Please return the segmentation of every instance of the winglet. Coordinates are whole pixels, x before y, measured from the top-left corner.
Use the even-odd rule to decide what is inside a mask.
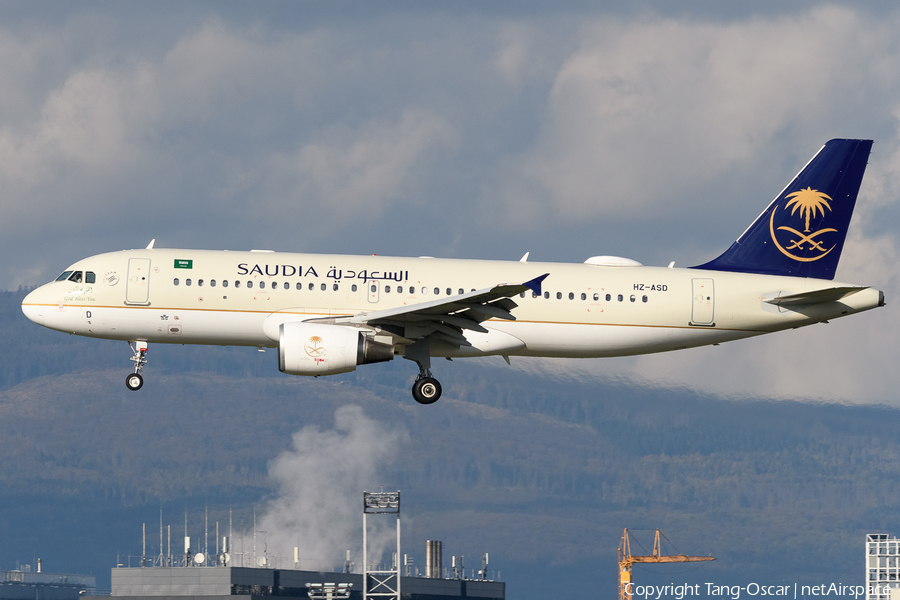
[[[153,249],[156,239],[152,239],[146,248],[147,249]]]
[[[542,292],[541,285],[544,279],[545,279],[550,275],[547,273],[522,284],[532,290],[536,294],[540,296]]]

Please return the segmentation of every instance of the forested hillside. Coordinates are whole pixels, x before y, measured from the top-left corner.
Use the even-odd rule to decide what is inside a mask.
[[[622,528],[661,528],[683,553],[715,555],[719,560],[685,574],[640,572],[647,582],[687,578],[724,583],[829,581],[862,582],[862,536],[871,529],[899,533],[900,455],[896,409],[764,401],[728,401],[675,389],[653,389],[623,384],[550,380],[492,363],[457,361],[441,366],[445,397],[433,407],[416,406],[407,392],[414,369],[405,361],[361,367],[355,374],[323,379],[290,378],[277,372],[276,355],[248,349],[152,347],[144,389],[135,394],[124,389],[129,354],[126,344],[82,339],[42,329],[24,319],[18,307],[24,291],[0,293],[0,431],[0,569],[43,552],[52,570],[90,570],[104,578],[118,551],[139,553],[140,522],[157,523],[161,507],[167,523],[179,523],[186,507],[193,522],[207,504],[213,519],[223,519],[230,508],[243,520],[274,494],[270,462],[291,445],[292,435],[307,425],[330,430],[338,407],[354,404],[386,428],[403,432],[393,460],[377,473],[380,483],[404,490],[404,545],[419,554],[425,539],[443,539],[452,552],[475,558],[486,549],[509,584],[510,598],[546,598],[550,582],[563,575],[600,582],[611,595],[615,589],[615,550]],[[310,480],[307,494],[316,494],[317,482]]]

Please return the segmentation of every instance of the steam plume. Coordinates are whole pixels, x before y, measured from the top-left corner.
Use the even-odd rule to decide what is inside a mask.
[[[265,531],[269,554],[277,553],[279,567],[293,566],[293,547],[300,547],[301,568],[323,570],[343,562],[344,550],[351,549],[356,564],[362,564],[362,494],[364,490],[375,491],[382,482],[377,470],[396,456],[398,444],[409,437],[404,431],[392,431],[379,422],[368,417],[358,405],[340,407],[335,413],[335,426],[333,430],[321,430],[316,426],[306,426],[294,434],[291,448],[278,456],[270,465],[269,474],[275,484],[278,497],[267,505],[258,528]],[[385,518],[370,521],[370,563],[373,556],[379,557],[391,538]]]

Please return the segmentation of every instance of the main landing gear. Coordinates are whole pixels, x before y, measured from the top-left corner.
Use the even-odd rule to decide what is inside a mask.
[[[404,358],[415,361],[419,368],[419,373],[412,388],[413,397],[419,404],[431,404],[435,402],[441,397],[442,389],[440,384],[432,375],[430,370],[431,360],[428,338],[426,338],[406,347]]]
[[[146,354],[148,349],[148,343],[139,341],[133,344],[128,343],[134,353],[133,357],[130,359],[134,364],[134,373],[130,374],[126,377],[126,386],[129,390],[136,391],[140,389],[143,384],[142,371],[147,362]]]
[[[421,404],[430,404],[435,402],[441,397],[442,391],[440,383],[431,374],[430,369],[421,369],[420,373],[417,378],[412,388],[412,394],[415,400]]]

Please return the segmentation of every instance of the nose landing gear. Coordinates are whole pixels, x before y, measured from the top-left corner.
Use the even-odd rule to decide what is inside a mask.
[[[134,364],[134,373],[130,374],[126,377],[126,386],[129,390],[136,391],[140,389],[143,384],[142,371],[147,362],[146,354],[148,349],[147,342],[136,341],[133,346],[130,342],[129,344],[135,355],[130,359]]]

